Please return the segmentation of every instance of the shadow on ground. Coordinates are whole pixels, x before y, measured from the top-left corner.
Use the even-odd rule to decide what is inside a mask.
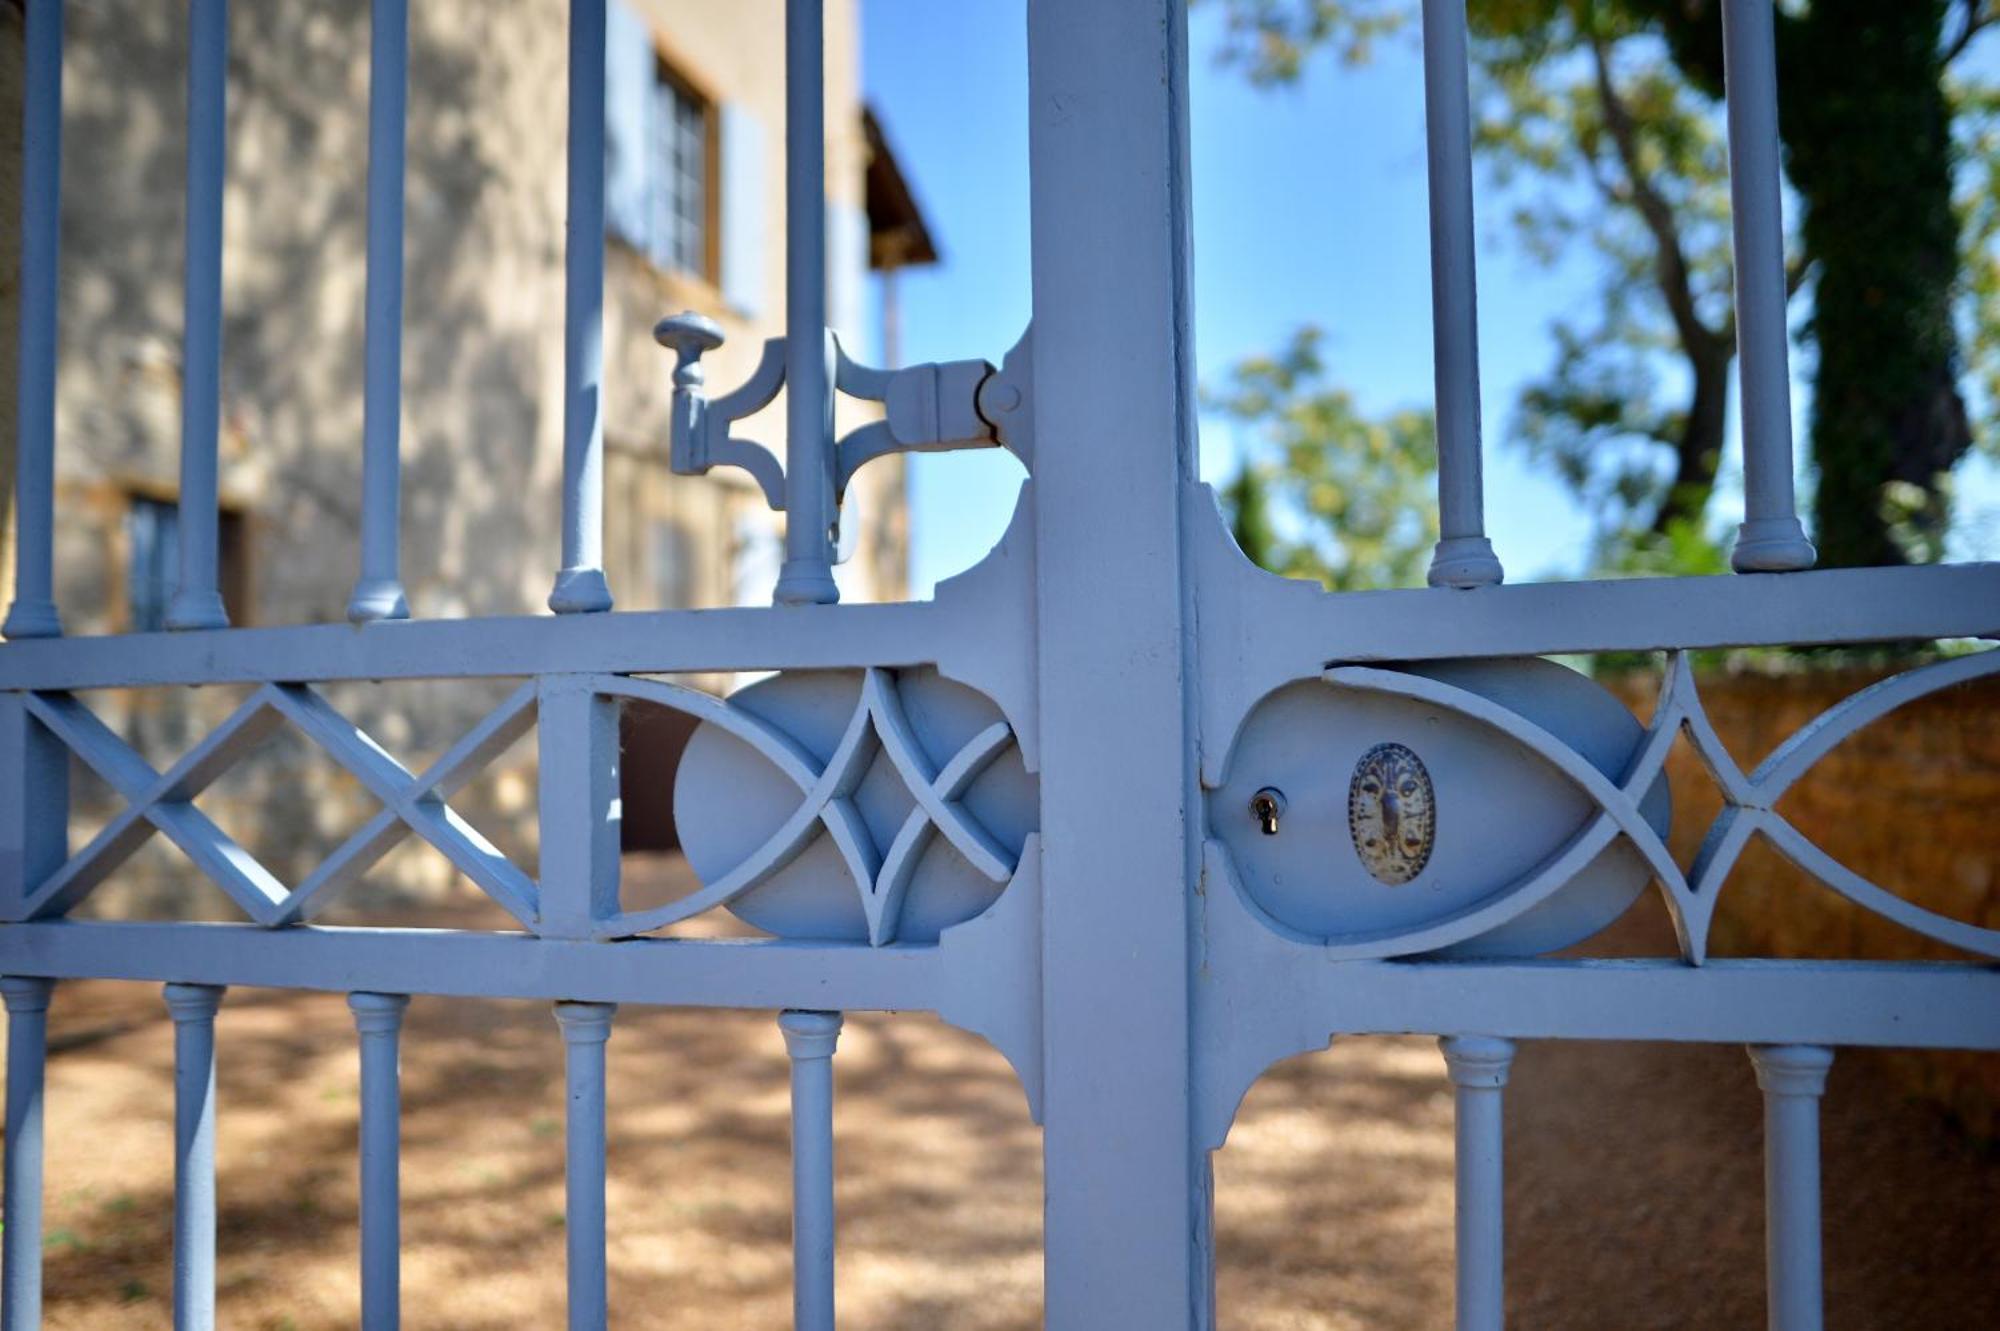
[[[1532,1045],[1522,1049],[1508,1101],[1510,1324],[1526,1328],[1751,1328],[1763,1322],[1758,1093],[1739,1049]],[[1255,1087],[1217,1164],[1221,1325],[1231,1328],[1430,1328],[1451,1323],[1451,1100],[1432,1041],[1401,1037],[1354,1040],[1280,1066]],[[920,1016],[850,1018],[837,1061],[842,1323],[859,1328],[1029,1328],[1040,1324],[1040,1141],[1007,1065],[979,1040]],[[770,1014],[625,1009],[611,1043],[610,1253],[614,1325],[627,1328],[774,1328],[789,1325],[787,1088],[783,1044]],[[546,1004],[417,999],[405,1039],[404,1264],[406,1326],[479,1330],[562,1325],[562,1046]],[[234,991],[220,1016],[220,1323],[296,1330],[355,1326],[357,1074],[351,1020],[339,997]],[[171,1029],[152,985],[65,985],[53,1010],[49,1097],[48,1325],[53,1328],[166,1327],[172,1186]],[[1838,1062],[1825,1109],[1829,1325],[1838,1329],[2000,1326],[2000,1286],[1990,1276],[2000,1237],[2000,1162],[1959,1138],[1933,1109],[1901,1099],[1867,1056]]]

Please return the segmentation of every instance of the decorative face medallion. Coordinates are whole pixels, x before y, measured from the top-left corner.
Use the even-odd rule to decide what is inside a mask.
[[[1362,864],[1375,879],[1390,886],[1406,884],[1421,874],[1432,852],[1435,828],[1434,794],[1431,779],[1420,758],[1406,746],[1392,742],[1375,745],[1358,761],[1350,784],[1348,816],[1352,840]]]

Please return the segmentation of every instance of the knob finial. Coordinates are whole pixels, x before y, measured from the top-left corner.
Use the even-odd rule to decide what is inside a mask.
[[[697,387],[703,382],[704,376],[699,363],[702,355],[723,345],[725,339],[722,328],[712,319],[691,310],[660,319],[654,330],[655,339],[662,345],[675,351],[678,358],[674,378],[677,387]]]

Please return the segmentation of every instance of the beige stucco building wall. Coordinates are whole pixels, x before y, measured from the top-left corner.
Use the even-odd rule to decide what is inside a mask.
[[[540,613],[557,565],[562,437],[567,6],[562,0],[427,0],[411,7],[403,401],[403,576],[415,617]],[[231,7],[225,224],[221,487],[245,540],[238,622],[265,625],[342,620],[358,563],[368,76],[368,6],[284,2]],[[58,440],[58,600],[70,634],[126,628],[127,508],[133,495],[174,496],[179,443],[186,6],[153,0],[68,0]],[[710,275],[663,272],[615,239],[606,258],[606,567],[619,609],[717,605],[769,596],[735,577],[745,541],[772,543],[781,525],[746,479],[673,477],[666,468],[670,355],[650,340],[661,314],[692,307],[720,319],[729,342],[709,360],[711,386],[723,392],[746,377],[766,337],[781,334],[784,289],[783,0],[632,0],[671,66],[701,93],[755,120],[763,138],[760,308],[732,309]],[[240,834],[297,874],[357,816],[353,784],[296,745],[273,755],[237,794],[261,809]],[[908,543],[900,458],[869,467],[849,498],[859,540],[840,580],[851,600],[903,596]],[[828,205],[859,213],[865,186],[857,3],[828,0]],[[348,712],[413,765],[477,717],[467,690],[345,689]],[[164,763],[228,700],[208,694],[103,700],[125,731]],[[496,840],[531,841],[532,783],[516,779],[467,796],[487,803]],[[782,452],[782,400],[749,430]]]
[[[538,611],[556,565],[561,441],[566,6],[558,0],[430,0],[412,8],[403,411],[405,580],[416,616]],[[353,575],[358,521],[368,31],[365,5],[233,6],[226,214],[223,491],[250,523],[250,623],[294,623],[341,618]],[[172,492],[178,449],[184,7],[150,0],[87,0],[70,4],[60,394],[61,600],[71,632],[119,629],[121,554],[116,522],[127,491]],[[731,554],[753,493],[734,479],[674,479],[664,469],[669,355],[650,341],[652,321],[675,308],[700,308],[723,321],[730,343],[712,359],[711,384],[729,386],[748,373],[763,338],[779,333],[784,279],[781,0],[648,0],[640,5],[674,64],[713,96],[745,109],[766,128],[763,310],[745,319],[703,278],[661,272],[617,242],[607,262],[607,568],[621,609],[729,602]],[[864,168],[855,5],[829,4],[829,202],[859,209]],[[884,537],[901,502],[901,472],[892,465],[862,479],[863,538],[846,590],[870,598],[902,595],[904,550]],[[672,578],[659,577],[656,534],[669,528],[686,557]]]

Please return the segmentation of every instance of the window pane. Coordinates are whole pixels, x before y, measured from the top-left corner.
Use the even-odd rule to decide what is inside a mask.
[[[706,110],[701,102],[663,74],[656,89],[652,140],[654,152],[654,190],[649,251],[656,264],[706,276],[706,207],[707,191]]]

